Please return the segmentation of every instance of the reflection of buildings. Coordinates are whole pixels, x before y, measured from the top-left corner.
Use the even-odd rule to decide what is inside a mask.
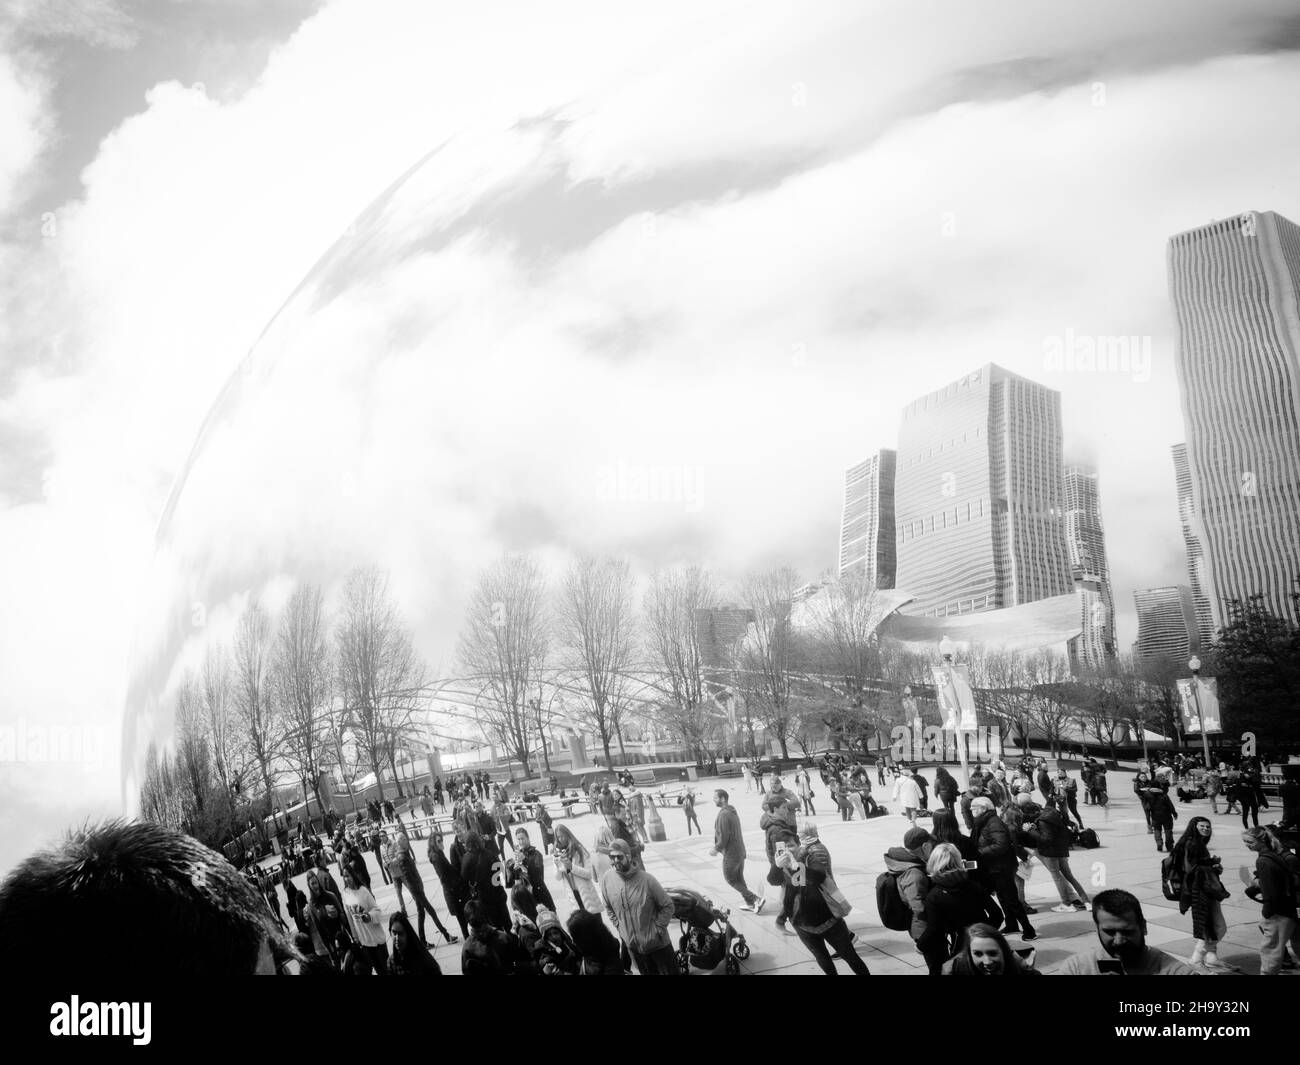
[[[841,528],[839,559],[839,574],[855,573],[866,576],[880,588],[894,588],[896,561],[896,538],[894,506],[896,451],[884,449],[847,471]]]
[[[1066,467],[1064,473],[1064,510],[1066,542],[1081,614],[1081,635],[1075,646],[1078,661],[1081,665],[1096,667],[1115,655],[1114,608],[1099,499],[1097,473],[1089,467],[1075,464]]]
[[[1134,646],[1134,657],[1143,660],[1173,658],[1185,662],[1191,654],[1204,650],[1198,627],[1194,597],[1190,587],[1183,585],[1134,591],[1139,623],[1138,638]]]
[[[954,383],[918,399],[904,410],[899,442],[896,478],[897,565],[896,586],[916,596],[909,612],[942,617],[997,610],[1073,593],[1062,511],[1062,436],[1059,392],[988,364]]]
[[[1204,553],[1200,540],[1199,527],[1186,444],[1176,444],[1172,449],[1175,470],[1180,521],[1187,554],[1189,581],[1195,607],[1198,632],[1202,645],[1208,646],[1214,631],[1213,616],[1208,588],[1209,580]]]
[[[1205,564],[1203,591],[1208,595],[1215,625],[1224,624],[1227,601],[1261,594],[1269,611],[1299,621],[1291,595],[1300,560],[1300,227],[1272,212],[1251,212],[1174,236],[1167,247],[1171,295],[1179,330],[1177,366],[1185,425],[1191,501],[1184,511],[1193,520]]]

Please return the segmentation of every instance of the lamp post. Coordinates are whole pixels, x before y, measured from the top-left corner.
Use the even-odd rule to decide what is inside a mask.
[[[962,730],[962,714],[960,706],[955,707],[956,743],[963,776],[963,787],[968,789],[970,785],[965,736]],[[939,651],[944,663],[946,673],[950,682],[953,670],[953,658],[955,651],[955,644],[945,634],[939,644]]]
[[[1210,768],[1210,754],[1206,729],[1199,696],[1199,675],[1201,664],[1199,657],[1194,655],[1188,663],[1192,673],[1193,684],[1192,688],[1202,740],[1204,761],[1206,770]]]

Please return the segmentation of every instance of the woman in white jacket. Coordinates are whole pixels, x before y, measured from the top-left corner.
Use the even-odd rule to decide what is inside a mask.
[[[342,900],[355,941],[362,947],[375,973],[387,974],[388,956],[383,915],[372,893],[358,882],[351,868],[345,866],[342,873],[344,884],[342,892]]]
[[[915,826],[917,809],[921,808],[921,791],[913,776],[910,768],[902,771],[895,784],[893,795],[894,800],[900,803],[904,813],[909,819],[912,825]]]
[[[552,853],[557,879],[567,886],[577,905],[588,913],[603,914],[604,908],[597,884],[595,867],[592,856],[566,826],[560,825],[555,828],[555,841]]]

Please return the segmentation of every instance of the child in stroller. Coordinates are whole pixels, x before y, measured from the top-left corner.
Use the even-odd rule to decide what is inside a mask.
[[[681,933],[678,943],[677,958],[683,974],[687,974],[692,966],[712,972],[725,957],[725,970],[728,975],[736,975],[740,972],[739,961],[749,957],[750,951],[744,937],[728,922],[729,911],[714,907],[710,900],[689,888],[666,888],[673,903],[675,916],[678,920]]]

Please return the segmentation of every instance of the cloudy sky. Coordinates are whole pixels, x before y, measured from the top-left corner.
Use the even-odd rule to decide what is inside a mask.
[[[1182,438],[1164,260],[1170,234],[1255,208],[1300,219],[1300,18],[1287,0],[889,3],[436,4],[379,0],[175,0],[30,3],[7,5],[0,49],[0,729],[65,727],[89,754],[75,761],[0,763],[0,868],[70,821],[119,808],[123,708],[131,697],[162,705],[181,670],[254,593],[274,597],[299,578],[331,582],[359,561],[385,565],[431,665],[445,668],[473,572],[503,550],[532,550],[558,565],[572,549],[623,550],[639,568],[699,559],[730,580],[749,567],[790,562],[810,577],[834,563],[843,468],[895,440],[902,406],[988,360],[1062,390],[1067,454],[1098,465],[1123,647],[1136,636],[1131,590],[1185,579],[1168,447]],[[1107,373],[1063,369],[1048,358],[1065,337],[1149,337],[1151,366]],[[210,621],[200,633],[177,631],[197,601]]]

